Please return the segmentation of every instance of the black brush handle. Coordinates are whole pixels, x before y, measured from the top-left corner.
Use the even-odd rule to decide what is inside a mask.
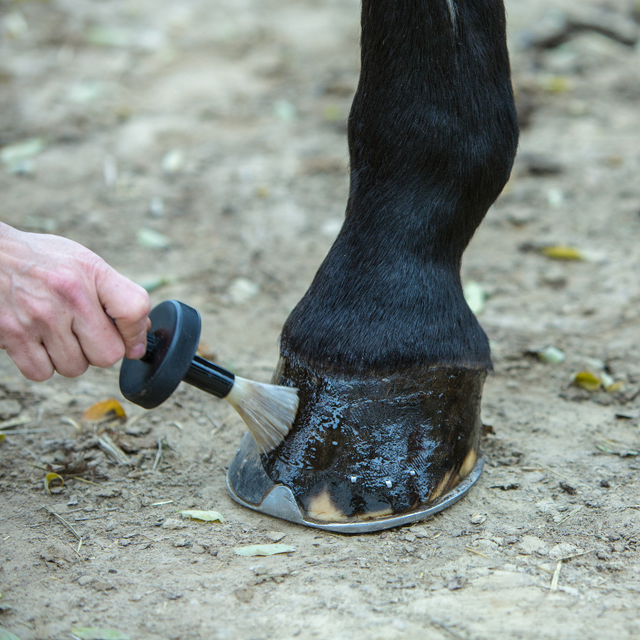
[[[219,398],[226,397],[234,385],[235,377],[232,373],[196,355],[201,326],[200,317],[197,311],[185,304],[175,300],[167,300],[154,308],[150,314],[151,328],[147,335],[147,349],[145,355],[139,360],[124,359],[120,373],[120,387],[125,398],[148,409],[156,407],[167,399],[183,381]]]
[[[235,375],[223,368],[218,366],[207,360],[196,355],[194,357],[187,373],[183,379],[183,381],[201,390],[220,398],[226,397],[233,387],[235,380]]]
[[[182,381],[219,398],[225,398],[233,387],[235,380],[235,375],[227,370],[195,354],[192,360],[188,370]],[[152,362],[160,345],[160,341],[154,333],[150,332],[147,335],[147,350],[141,360],[145,362]]]

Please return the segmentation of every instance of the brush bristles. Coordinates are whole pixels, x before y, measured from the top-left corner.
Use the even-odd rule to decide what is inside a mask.
[[[233,388],[225,398],[236,410],[247,425],[258,446],[263,453],[267,453],[279,445],[289,432],[297,414],[299,400],[297,390],[293,388],[259,383],[236,376]]]

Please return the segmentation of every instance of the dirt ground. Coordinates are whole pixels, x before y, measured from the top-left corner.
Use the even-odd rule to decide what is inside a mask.
[[[640,638],[640,496],[640,179],[640,50],[637,44],[640,7],[630,1],[508,0],[510,46],[523,132],[515,176],[475,237],[465,257],[463,276],[487,297],[480,319],[492,342],[496,370],[487,381],[483,408],[485,472],[466,499],[426,522],[377,534],[343,536],[306,529],[240,508],[227,496],[224,474],[244,430],[231,407],[183,385],[165,405],[148,413],[124,401],[128,420],[97,425],[82,419],[89,405],[118,395],[118,368],[40,384],[25,381],[2,351],[0,361],[0,546],[0,625],[23,640],[72,638],[193,639],[323,639]],[[359,3],[354,0],[62,0],[0,2],[0,219],[21,229],[58,233],[87,245],[129,277],[153,289],[153,303],[177,297],[202,311],[204,341],[215,360],[246,377],[267,381],[276,362],[280,327],[308,284],[341,225],[348,185],[345,120],[357,80]],[[234,548],[279,541],[296,550],[272,557],[239,557]],[[130,465],[118,465],[99,447],[98,436],[108,433],[128,453]],[[224,524],[181,520],[179,510],[212,508],[225,516]],[[571,383],[580,371],[590,371],[610,389],[589,391]],[[582,260],[554,260],[541,250],[552,245],[574,248]],[[543,362],[536,352],[551,345],[566,354],[563,363]],[[43,483],[47,471],[59,471],[65,483],[48,494]]]

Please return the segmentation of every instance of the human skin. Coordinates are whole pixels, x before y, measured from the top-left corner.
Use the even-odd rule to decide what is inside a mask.
[[[0,222],[0,348],[5,350],[25,377],[34,381],[46,381],[56,372],[67,377],[80,376],[89,366],[110,367],[122,358],[138,359],[145,353],[150,301],[145,290],[120,274],[97,255],[81,245],[68,239],[52,235],[22,232]]]

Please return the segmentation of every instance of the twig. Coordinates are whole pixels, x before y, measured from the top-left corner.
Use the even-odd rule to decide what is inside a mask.
[[[594,552],[595,550],[596,549],[591,549],[586,551],[574,554],[561,558],[562,561],[565,561],[584,556]]]
[[[97,486],[100,486],[100,484],[90,480],[77,476],[75,476],[74,479],[77,480],[90,484]]]
[[[82,545],[82,538],[78,532],[74,529],[72,525],[68,523],[65,519],[48,507],[44,505],[41,508],[46,510],[52,515],[70,531],[76,538],[79,542],[78,550],[77,553],[79,553],[80,548]]]
[[[551,591],[558,591],[558,586],[559,578],[562,566],[563,560],[559,559],[557,563],[556,568],[553,575],[550,588]]]
[[[129,458],[111,438],[108,434],[104,433],[98,437],[98,441],[100,448],[119,464],[123,465],[127,465],[131,462]]]
[[[162,456],[163,446],[166,442],[165,437],[161,437],[163,438],[158,439],[158,448],[155,459],[152,468],[153,472],[156,470],[160,462]]]
[[[445,624],[439,621],[430,618],[430,624],[433,626],[438,627],[450,634],[458,640],[464,640],[463,636],[462,636]]]
[[[100,515],[82,518],[74,518],[75,523],[76,522],[80,522],[99,519],[103,518],[108,517],[109,514],[104,514]]]
[[[148,413],[143,411],[136,414],[127,420],[127,421],[124,426],[124,430],[125,430],[133,425],[138,421],[145,415]]]
[[[465,545],[465,549],[470,552],[477,555],[487,559],[489,559],[489,556],[471,547]]]
[[[59,419],[62,423],[67,424],[75,428],[78,432],[82,431],[81,427],[77,421],[72,418],[68,416],[63,416]]]
[[[159,506],[173,503],[176,501],[172,500],[165,500],[167,501],[164,501],[153,503],[149,506],[155,507],[153,506]]]
[[[562,524],[565,522],[584,508],[584,505],[581,505],[581,506],[574,510],[558,523],[558,524]]]
[[[46,432],[50,430],[47,428],[31,428],[33,429],[12,430],[8,431],[0,430],[0,434],[13,435],[25,435]]]
[[[31,418],[25,416],[18,418],[14,418],[0,422],[0,431],[5,431],[3,430],[10,429],[16,426],[20,426],[31,422]]]

